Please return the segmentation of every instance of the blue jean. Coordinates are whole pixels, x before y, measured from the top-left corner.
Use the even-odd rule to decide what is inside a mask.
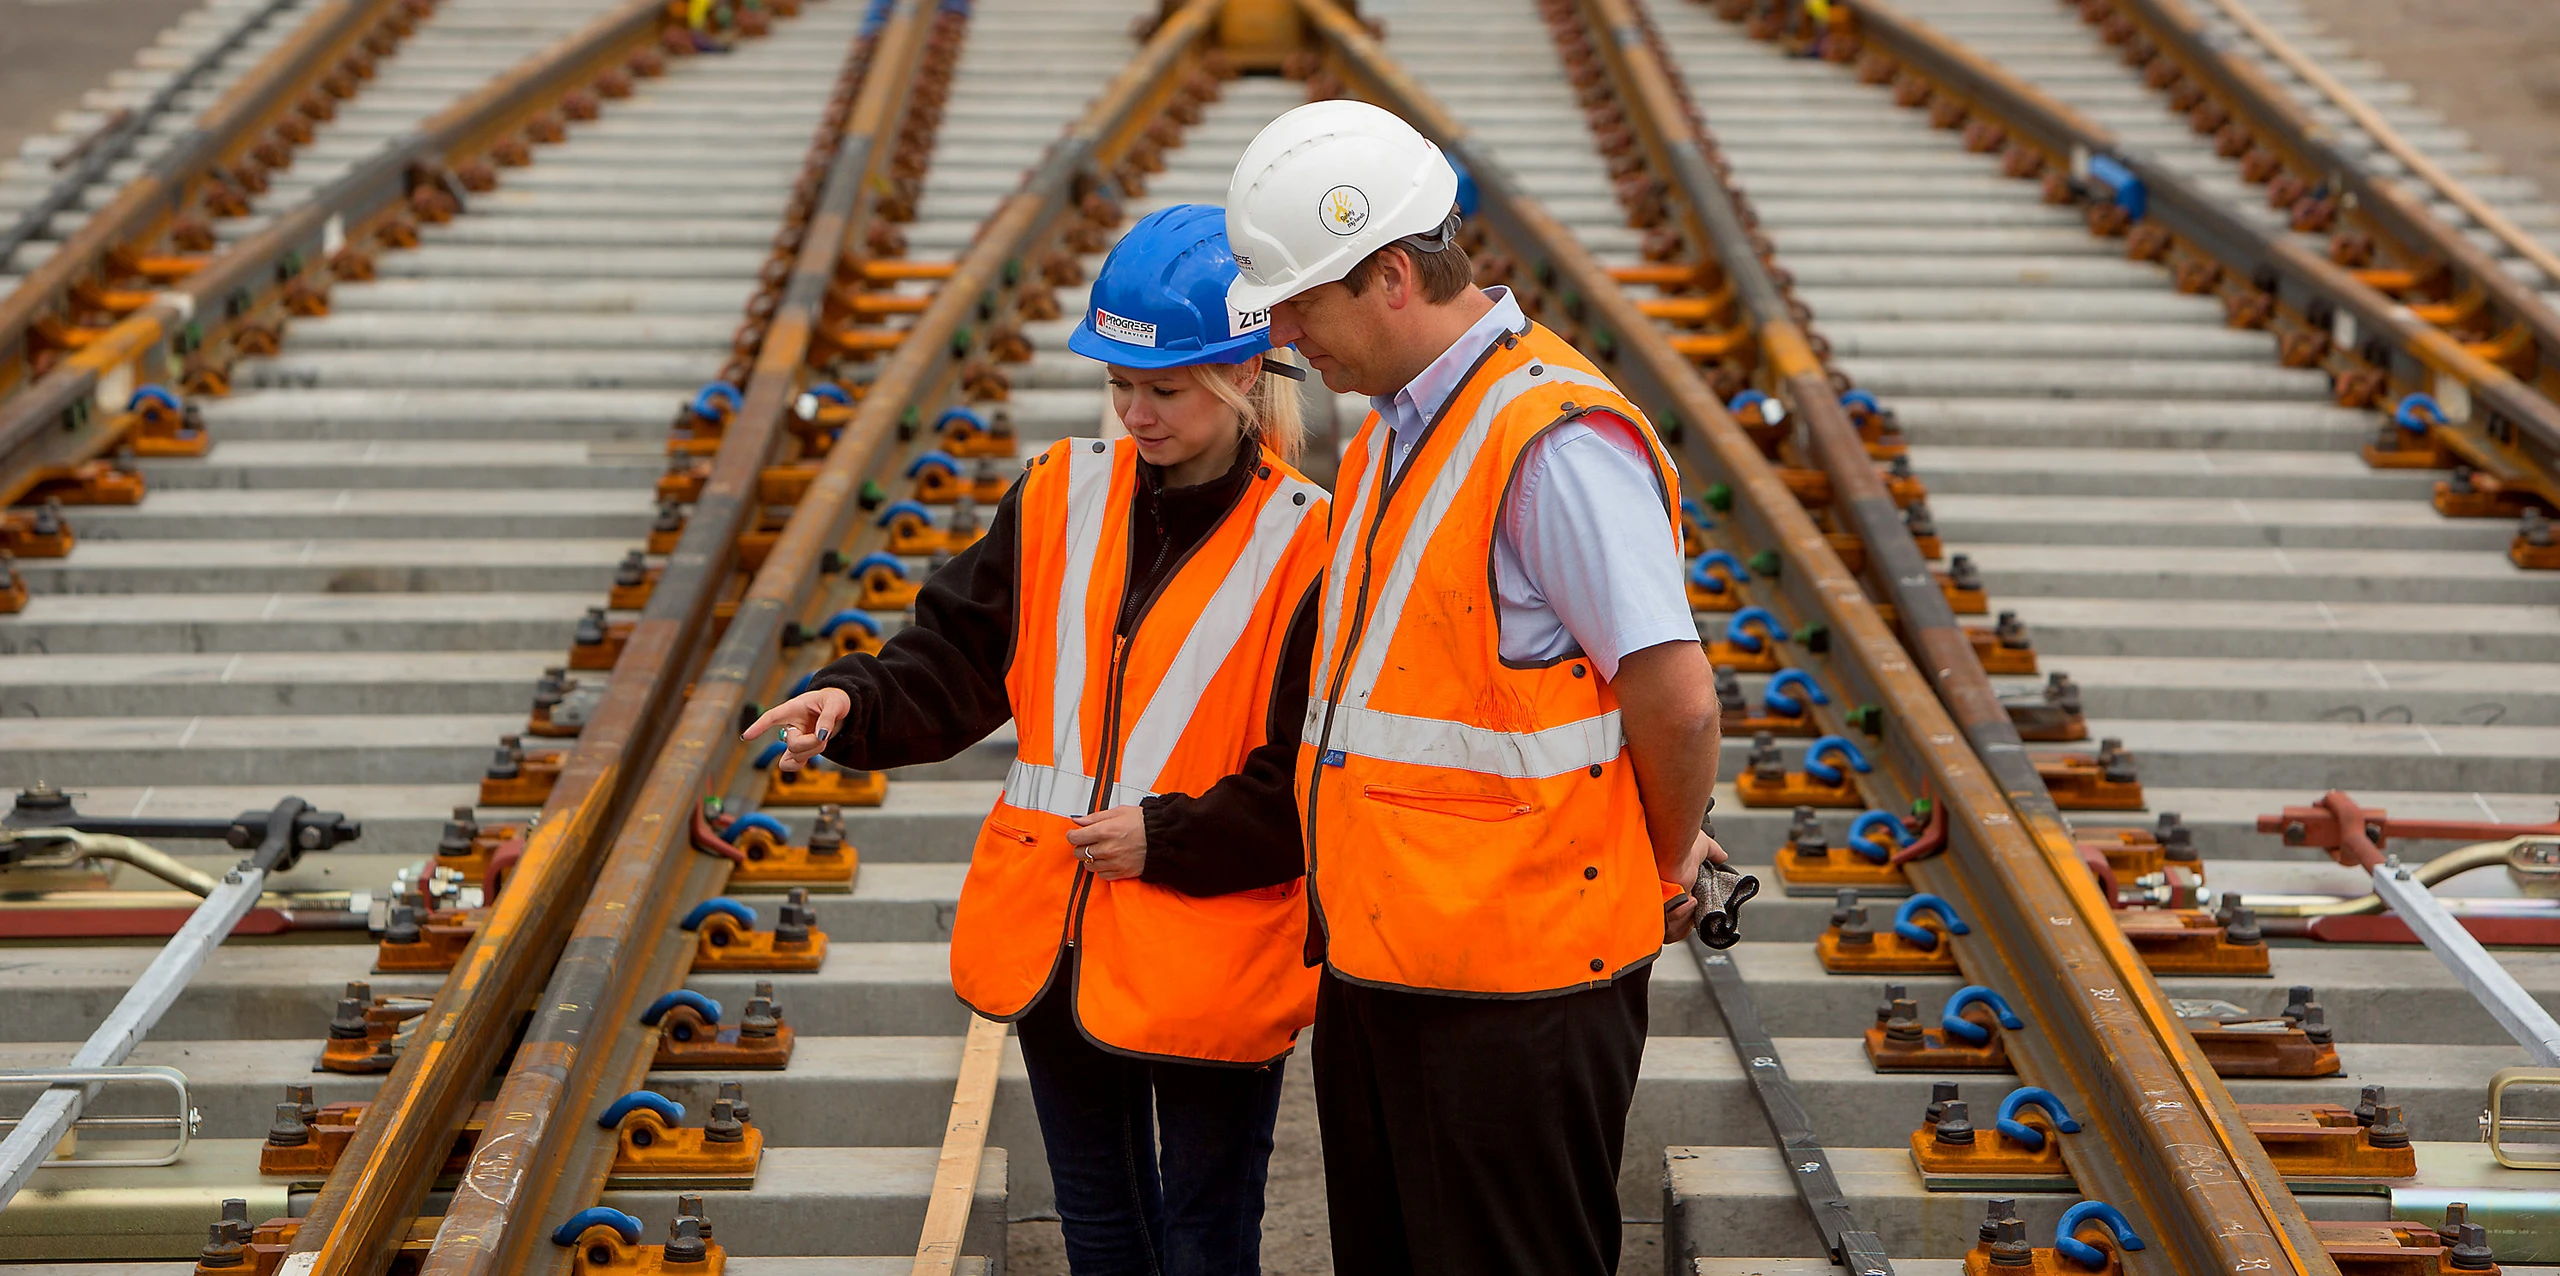
[[[1257,1276],[1266,1181],[1283,1075],[1282,1066],[1252,1069],[1137,1059],[1105,1050],[1085,1036],[1072,1015],[1074,959],[1069,956],[1049,992],[1016,1024],[1053,1179],[1068,1261],[1074,1276]]]

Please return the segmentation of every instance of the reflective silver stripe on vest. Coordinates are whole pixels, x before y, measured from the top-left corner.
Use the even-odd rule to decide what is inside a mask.
[[[1300,479],[1282,479],[1257,513],[1251,539],[1187,633],[1163,677],[1121,747],[1118,775],[1125,786],[1153,788],[1188,724],[1193,711],[1245,633],[1272,578],[1322,489]],[[1295,599],[1282,602],[1293,613]]]
[[[1016,759],[1009,769],[1004,788],[1004,801],[1018,809],[1037,811],[1069,819],[1090,813],[1095,784],[1093,777],[1052,767],[1039,766]],[[1135,804],[1153,794],[1142,788],[1123,784],[1114,786],[1103,808]]]
[[[1080,716],[1086,666],[1085,615],[1088,588],[1100,547],[1114,469],[1110,445],[1079,439],[1069,443],[1065,529],[1066,558],[1056,619],[1056,679],[1053,688],[1053,758],[1058,768],[1070,773],[1083,771]],[[1090,797],[1090,780],[1087,789],[1079,804]]]
[[[1330,686],[1339,636],[1343,590],[1349,588],[1349,574],[1366,534],[1365,529],[1374,492],[1381,486],[1382,465],[1391,460],[1391,435],[1381,416],[1373,410],[1364,425],[1370,462],[1354,492],[1347,512],[1337,508],[1335,527],[1341,529],[1331,566],[1324,580],[1320,600],[1321,638],[1311,687],[1321,696]]]
[[[1576,369],[1532,361],[1497,380],[1485,393],[1451,454],[1441,464],[1383,582],[1372,591],[1371,618],[1339,698],[1345,708],[1364,706],[1374,690],[1423,557],[1469,476],[1497,418],[1514,400],[1535,387],[1562,383],[1610,389],[1606,381]]]
[[[1537,779],[1566,774],[1611,762],[1623,752],[1625,740],[1618,710],[1534,732],[1509,732],[1437,719],[1382,712],[1344,704],[1335,709],[1327,748],[1364,758],[1517,779]],[[1313,740],[1322,726],[1326,702],[1311,695],[1304,738]]]

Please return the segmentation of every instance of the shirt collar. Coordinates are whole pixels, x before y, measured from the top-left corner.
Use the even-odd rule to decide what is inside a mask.
[[[1399,434],[1425,426],[1458,390],[1485,350],[1502,334],[1525,331],[1529,320],[1507,287],[1497,286],[1484,289],[1495,305],[1405,387],[1391,396],[1370,396],[1373,407]]]

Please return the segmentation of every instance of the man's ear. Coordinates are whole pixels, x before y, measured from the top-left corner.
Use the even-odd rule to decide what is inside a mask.
[[[1416,275],[1411,255],[1401,247],[1392,245],[1378,253],[1378,267],[1373,286],[1380,289],[1383,300],[1389,309],[1400,310],[1413,304],[1417,300]]]

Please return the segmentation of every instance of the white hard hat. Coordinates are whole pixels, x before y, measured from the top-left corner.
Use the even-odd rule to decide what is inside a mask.
[[[1458,194],[1458,175],[1438,147],[1398,116],[1372,104],[1333,99],[1297,107],[1267,125],[1246,149],[1231,178],[1226,205],[1227,236],[1240,273],[1227,292],[1230,306],[1248,314],[1343,277],[1370,254],[1399,238],[1437,231],[1450,216]]]

